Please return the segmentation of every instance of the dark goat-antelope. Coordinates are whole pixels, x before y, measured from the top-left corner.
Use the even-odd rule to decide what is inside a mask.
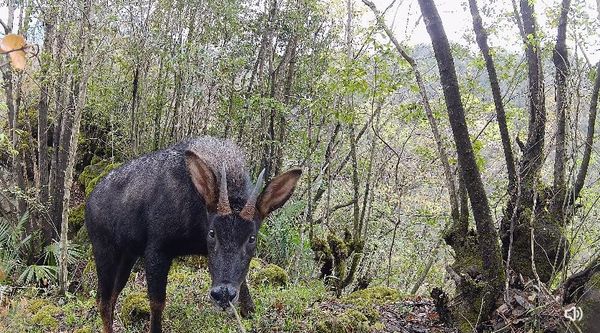
[[[196,254],[207,256],[212,283],[209,297],[224,310],[239,299],[242,315],[247,315],[254,307],[246,282],[246,275],[256,247],[256,236],[262,220],[270,213],[284,204],[291,195],[301,174],[297,168],[275,177],[261,193],[262,173],[256,185],[252,186],[246,169],[243,151],[230,141],[207,137],[183,142],[169,148],[140,157],[109,173],[93,191],[87,203],[85,223],[92,243],[98,278],[98,303],[105,333],[112,332],[112,326],[114,307],[119,294],[127,281],[136,258],[143,256],[151,311],[150,332],[161,332],[161,316],[165,303],[167,276],[173,257]]]

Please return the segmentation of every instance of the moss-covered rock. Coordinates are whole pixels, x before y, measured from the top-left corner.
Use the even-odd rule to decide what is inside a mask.
[[[107,160],[103,160],[93,159],[91,164],[85,167],[78,179],[80,183],[85,187],[85,193],[86,197],[89,196],[97,184],[111,171],[119,167],[122,163],[112,163]]]
[[[338,315],[328,315],[316,324],[316,331],[320,333],[366,333],[371,331],[370,326],[369,319],[361,312],[355,309],[350,309]]]
[[[375,287],[367,288],[362,290],[356,291],[348,295],[346,298],[351,301],[364,300],[371,302],[372,304],[381,305],[387,303],[395,302],[400,300],[400,294],[397,290],[383,286],[377,286]]]
[[[347,303],[354,305],[354,307],[362,313],[373,323],[380,319],[380,314],[376,307],[376,306],[399,301],[401,297],[400,293],[397,290],[383,286],[378,286],[374,287],[368,288],[362,290],[356,291],[348,295],[344,298]]]
[[[68,217],[69,223],[69,238],[73,239],[84,225],[85,203],[81,203],[81,204],[77,206],[70,209]]]
[[[259,270],[254,274],[253,281],[258,284],[268,284],[276,286],[283,286],[287,285],[289,278],[287,273],[280,267],[274,264],[270,264],[265,267]]]
[[[94,156],[91,161],[89,165],[85,166],[78,178],[79,182],[84,185],[92,180],[97,177],[110,162],[110,161],[102,159],[97,156]]]
[[[60,308],[51,304],[49,304],[42,307],[32,316],[31,320],[31,324],[39,328],[43,331],[55,331],[58,329],[59,323],[58,317],[62,312]]]
[[[147,320],[150,315],[150,310],[149,301],[147,297],[146,293],[140,292],[132,292],[126,296],[123,300],[120,313],[121,313],[121,317],[124,323],[130,323],[142,320]]]

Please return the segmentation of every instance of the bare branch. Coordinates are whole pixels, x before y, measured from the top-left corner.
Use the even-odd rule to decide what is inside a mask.
[[[7,34],[11,32],[10,30],[11,30],[5,22],[0,18],[0,25],[2,25],[3,29],[5,34]]]

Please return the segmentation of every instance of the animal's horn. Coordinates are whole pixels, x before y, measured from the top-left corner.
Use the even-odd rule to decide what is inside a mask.
[[[259,175],[256,184],[245,205],[240,212],[240,217],[249,220],[253,220],[256,210],[256,202],[264,181],[264,175],[265,169],[263,169]]]
[[[231,214],[231,210],[228,197],[227,181],[225,165],[222,163],[221,170],[221,175],[219,193],[219,197],[217,205],[217,210],[218,214],[223,215]]]

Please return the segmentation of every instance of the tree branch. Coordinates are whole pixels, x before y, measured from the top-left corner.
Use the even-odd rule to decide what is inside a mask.
[[[590,103],[590,109],[588,119],[588,126],[584,152],[581,165],[571,192],[572,194],[571,202],[574,202],[579,196],[585,182],[589,165],[594,139],[595,126],[599,93],[600,89],[600,62],[597,63],[596,70],[596,76]]]
[[[5,22],[0,18],[0,25],[2,25],[3,29],[5,34],[9,34],[11,31],[11,30]]]

